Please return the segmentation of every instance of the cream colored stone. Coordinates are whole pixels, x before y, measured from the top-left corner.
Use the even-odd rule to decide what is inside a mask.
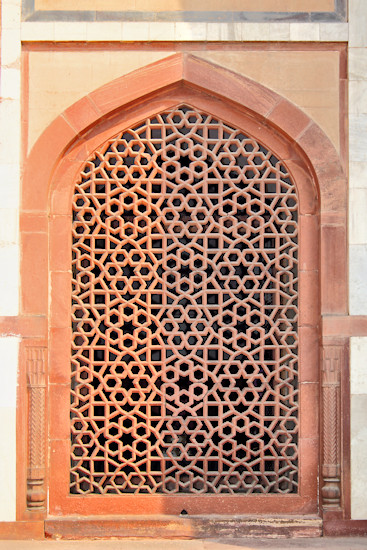
[[[45,51],[35,52],[30,52],[29,61],[30,82],[29,87],[29,150],[44,129],[66,108],[93,90],[121,76],[139,68],[169,56],[173,52],[141,51],[86,51],[75,52],[49,52]]]
[[[111,41],[115,40],[122,41],[122,23],[109,21],[110,22],[96,22],[90,23],[86,25],[86,41]]]
[[[349,6],[349,43],[350,47],[363,47],[367,46],[367,17],[366,0],[349,0],[348,4]]]
[[[264,41],[269,40],[270,36],[270,23],[256,23],[246,22],[242,24],[242,41]]]
[[[122,22],[122,39],[118,22],[70,22],[56,21],[52,22],[22,22],[22,41],[48,41],[52,40],[65,41],[84,41],[105,40],[99,37],[105,35],[104,27],[111,25],[111,34],[105,39],[111,41],[156,40],[157,31],[151,28],[156,25],[166,25],[167,40],[178,40],[187,41],[191,40],[248,41],[326,41],[343,42],[347,40],[348,26],[344,23],[281,23],[254,22],[230,23],[178,22],[174,23],[156,22]],[[172,38],[172,26],[174,30],[174,38]],[[100,35],[98,29],[102,29]]]
[[[0,186],[1,206],[4,208],[17,209],[19,204],[19,191],[20,171],[19,164],[13,163],[11,164],[4,164],[0,165]]]
[[[27,42],[39,41],[42,36],[42,41],[55,41],[55,22],[23,22],[21,25],[21,37],[22,41]]]
[[[19,29],[3,29],[1,36],[1,61],[2,67],[9,67],[13,68],[16,67],[20,70],[20,57],[21,53],[20,34]]]
[[[300,107],[324,130],[338,150],[339,144],[339,56],[338,52],[286,51],[269,51],[265,52],[257,51],[235,51],[229,52],[212,51],[208,52],[197,52],[195,55],[216,63],[259,82],[275,91]]]
[[[1,133],[0,152],[0,164],[5,164],[9,162],[9,160],[16,162],[20,160],[20,100],[5,99],[0,102],[0,129]]]
[[[269,39],[272,41],[289,41],[290,39],[290,23],[281,23],[283,22],[277,23],[275,22],[270,25],[269,34]]]
[[[241,23],[237,22],[229,23],[221,23],[216,22],[212,23],[207,23],[207,41],[236,41],[241,40],[242,32],[242,28]]]
[[[2,4],[1,13],[1,23],[2,29],[14,29],[18,30],[21,18],[21,0],[3,0],[1,4]]]
[[[367,74],[366,76],[366,80],[355,80],[349,82],[349,112],[354,115],[357,114],[367,114]]]
[[[10,244],[16,244],[18,241],[19,211],[14,208],[10,209],[0,208],[0,248],[6,246]]]
[[[321,84],[320,89],[297,89],[279,88],[279,93],[286,96],[291,101],[297,105],[302,106],[302,108],[313,109],[329,109],[334,114],[331,116],[335,117],[335,112],[339,110],[339,90],[336,85],[337,79],[336,74],[333,80],[335,83],[335,87],[329,88]]]
[[[124,41],[128,41],[149,40],[149,22],[124,22],[122,30],[122,38]]]
[[[20,280],[19,275],[19,246],[16,244],[9,244],[0,248],[0,263],[1,267],[0,278],[0,316],[11,316],[18,315],[19,309],[19,284]]]
[[[348,23],[333,23],[327,22],[325,23],[320,23],[320,41],[335,42],[348,42]]]
[[[55,41],[85,41],[87,38],[87,23],[82,21],[80,22],[59,22],[55,23],[54,38]],[[94,23],[89,23],[88,28],[96,24]]]
[[[351,398],[351,517],[355,520],[367,519],[367,470],[366,466],[367,448],[367,424],[366,420],[367,402],[367,395],[352,395]]]
[[[339,111],[338,106],[333,107],[307,107],[307,108],[302,105],[302,109],[319,125],[330,139],[337,151],[339,151],[340,143],[340,132],[339,121],[337,115]]]
[[[273,51],[265,52],[253,51],[201,52],[195,54],[258,81],[271,88],[298,105],[319,124],[338,148],[339,116],[339,90],[338,86],[339,66],[339,57],[337,52]],[[97,51],[72,52],[60,51],[40,51],[30,52],[29,59],[30,84],[29,89],[29,146],[33,145],[35,140],[50,122],[67,107],[94,89],[124,74],[171,54],[171,52],[143,51]]]
[[[290,90],[300,92],[321,92],[325,93],[331,91],[335,92],[339,87],[339,54],[335,52],[289,51],[233,51],[225,52],[220,51],[198,52],[195,55],[212,61],[239,73],[254,79],[273,89],[285,91]],[[329,105],[329,99],[319,95],[320,101],[319,107],[323,107]]]
[[[367,315],[367,287],[366,283],[367,279],[367,244],[362,245],[350,245],[349,250],[349,311],[350,315]]]
[[[183,22],[175,22],[175,40],[180,41],[201,41],[207,39],[207,28],[206,23],[198,22],[189,22],[191,23]]]
[[[349,48],[348,54],[348,58],[349,80],[367,80],[367,47],[361,47],[357,48]]]
[[[367,218],[366,214],[367,208],[367,189],[362,189],[359,188],[355,189],[351,189],[349,196],[349,242],[352,244],[367,244]]]
[[[351,355],[350,372],[351,394],[367,394],[367,337],[352,337],[350,340],[350,351]]]
[[[367,114],[350,114],[349,119],[349,134],[350,156],[351,161],[367,162]]]
[[[0,503],[0,521],[7,521],[11,522],[16,520],[16,407],[6,407],[0,406],[0,477],[1,494]]]
[[[7,98],[20,100],[20,95],[21,77],[19,68],[13,68],[3,67],[1,73],[1,96],[3,100]]]
[[[1,359],[0,366],[0,374],[1,378],[0,391],[0,399],[1,407],[12,408],[16,408],[17,378],[19,347],[20,338],[16,336],[5,336],[7,337],[0,336],[0,355]]]
[[[367,162],[355,162],[351,161],[349,164],[349,184],[350,188],[367,188]]]
[[[290,39],[293,41],[318,41],[320,38],[320,27],[319,23],[290,23]]]
[[[175,32],[175,28],[173,24],[169,22],[151,22],[149,25],[149,34],[150,40],[155,41],[165,41],[174,40]]]

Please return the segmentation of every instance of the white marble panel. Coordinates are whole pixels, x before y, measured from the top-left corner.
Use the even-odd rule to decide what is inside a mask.
[[[150,22],[149,32],[150,40],[155,41],[170,41],[174,40],[175,32],[175,28],[173,24],[169,22]]]
[[[357,80],[349,82],[349,110],[350,114],[367,114],[367,77],[366,80]]]
[[[349,45],[352,47],[360,47],[367,46],[367,17],[366,0],[349,0]]]
[[[16,397],[17,377],[19,346],[20,339],[18,337],[8,336],[6,337],[0,337],[0,355],[1,359],[0,364],[0,375],[1,379],[0,390],[0,407],[16,407]]]
[[[348,23],[331,23],[328,22],[324,23],[320,23],[320,41],[337,41],[348,42]]]
[[[8,246],[6,245],[11,244],[16,244],[18,241],[19,210],[7,208],[9,209],[0,208],[0,247]]]
[[[289,41],[290,39],[290,23],[272,23],[269,30],[269,36],[270,40]]]
[[[122,40],[122,23],[110,21],[111,22],[95,22],[92,24],[88,24],[84,23],[86,28],[85,30],[86,36],[87,41],[101,41],[118,40]]]
[[[55,41],[55,22],[29,22],[25,23],[23,22],[21,26],[21,37],[22,41]],[[86,32],[85,34],[85,40],[86,38]]]
[[[148,39],[149,35],[149,22],[143,22],[139,23],[137,22],[124,22],[122,25],[122,40],[127,41],[134,41]]]
[[[21,15],[21,0],[2,0],[2,6],[1,23],[3,29],[18,29],[20,21]]]
[[[0,485],[1,489],[0,508],[0,521],[7,521],[11,522],[16,520],[16,411],[15,407],[0,406],[0,462],[1,466],[0,471]]]
[[[354,189],[350,189],[349,198],[349,242],[352,244],[360,244],[362,245],[367,243],[367,189],[359,188]]]
[[[20,158],[20,141],[21,137],[20,132],[20,100],[4,99],[0,104],[0,131],[4,137],[6,134],[6,139],[2,139],[0,145],[0,165],[7,164],[11,159],[11,162],[19,162]]]
[[[87,37],[87,22],[56,22],[54,29],[54,41],[85,41]]]
[[[202,22],[175,22],[175,40],[182,41],[199,41],[206,40],[207,34],[207,28],[206,23]]]
[[[367,394],[367,337],[352,337],[350,340],[350,350],[351,356],[350,369],[351,391],[352,394]]]
[[[290,39],[293,41],[318,41],[320,38],[320,23],[291,23],[290,28]]]
[[[21,79],[20,72],[18,68],[13,68],[3,67],[1,73],[1,93],[3,99],[9,98],[19,100],[20,98],[20,93]]]
[[[0,263],[1,267],[0,276],[0,316],[11,316],[18,315],[19,309],[19,285],[20,281],[19,270],[19,246],[15,244],[11,244],[0,248]]]
[[[243,22],[242,25],[242,41],[256,41],[265,40],[263,41],[269,40],[270,34],[270,23],[251,23]]]
[[[2,31],[1,42],[1,62],[3,67],[14,67],[20,60],[21,51],[20,42],[20,29],[5,29]]]
[[[361,48],[363,47],[355,48],[350,47],[348,54],[348,58],[349,80],[367,80],[367,47]]]
[[[211,22],[207,24],[206,35],[208,41],[229,41],[231,40],[236,41],[241,40],[242,32],[242,26],[240,22],[224,23]]]
[[[367,283],[366,285],[367,277],[367,244],[365,245],[351,245],[349,249],[349,302],[350,306],[349,310],[351,315],[367,315]]]
[[[350,156],[351,161],[363,162],[367,162],[367,114],[350,114],[349,121],[349,134]]]
[[[112,41],[132,41],[139,40],[166,41],[170,40],[185,41],[214,41],[307,41],[346,42],[348,33],[348,25],[344,23],[281,23],[255,22],[232,23],[178,22],[173,23],[165,22],[108,22],[62,22],[23,22],[21,26],[21,37],[23,41],[78,41],[82,40],[93,41],[107,40]]]
[[[355,162],[351,161],[349,164],[349,184],[350,188],[367,188],[367,162]]]
[[[367,454],[367,424],[366,420],[367,402],[367,395],[352,395],[351,398],[351,513],[352,519],[359,520],[367,520],[367,470],[366,466]]]
[[[17,209],[19,204],[19,187],[20,169],[19,164],[14,163],[8,164],[0,164],[0,184],[1,206],[3,208]]]

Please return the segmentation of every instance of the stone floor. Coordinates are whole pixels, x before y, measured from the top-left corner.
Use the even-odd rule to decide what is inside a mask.
[[[56,541],[52,540],[42,541],[19,541],[15,540],[5,541],[0,541],[0,550],[127,550],[302,550],[307,549],[330,550],[367,550],[367,537],[333,538],[276,539],[255,539],[209,540],[160,540],[154,539],[126,540],[110,540]]]

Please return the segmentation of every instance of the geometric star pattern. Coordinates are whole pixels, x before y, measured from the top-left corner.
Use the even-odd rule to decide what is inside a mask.
[[[295,187],[285,165],[262,144],[215,117],[182,104],[119,133],[100,146],[84,164],[73,196],[73,239],[71,461],[71,491],[72,495],[142,493],[235,494],[298,493],[297,315],[297,225],[298,205]]]

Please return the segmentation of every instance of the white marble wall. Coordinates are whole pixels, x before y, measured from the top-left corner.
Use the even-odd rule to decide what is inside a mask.
[[[0,508],[0,521],[14,521],[16,508],[16,399],[17,377],[19,339],[15,337],[8,337],[4,338],[0,338],[0,355],[1,359],[0,370],[0,376],[1,380],[0,389],[0,484],[1,489]]]
[[[2,26],[1,41],[0,120],[0,194],[1,198],[0,209],[0,316],[13,316],[18,314],[19,306],[19,233],[18,228],[20,173],[20,57],[21,52],[20,33],[20,10],[21,0],[3,0],[1,7],[1,22]],[[19,339],[15,336],[0,335],[0,472],[0,521],[15,521],[16,473],[16,393]]]
[[[365,0],[349,0],[349,122],[350,144],[350,209],[349,213],[350,225],[349,229],[350,247],[350,315],[367,315],[367,166],[367,8]],[[367,472],[366,468],[367,454],[367,338],[351,338],[351,480],[352,502],[352,519],[367,519]]]

